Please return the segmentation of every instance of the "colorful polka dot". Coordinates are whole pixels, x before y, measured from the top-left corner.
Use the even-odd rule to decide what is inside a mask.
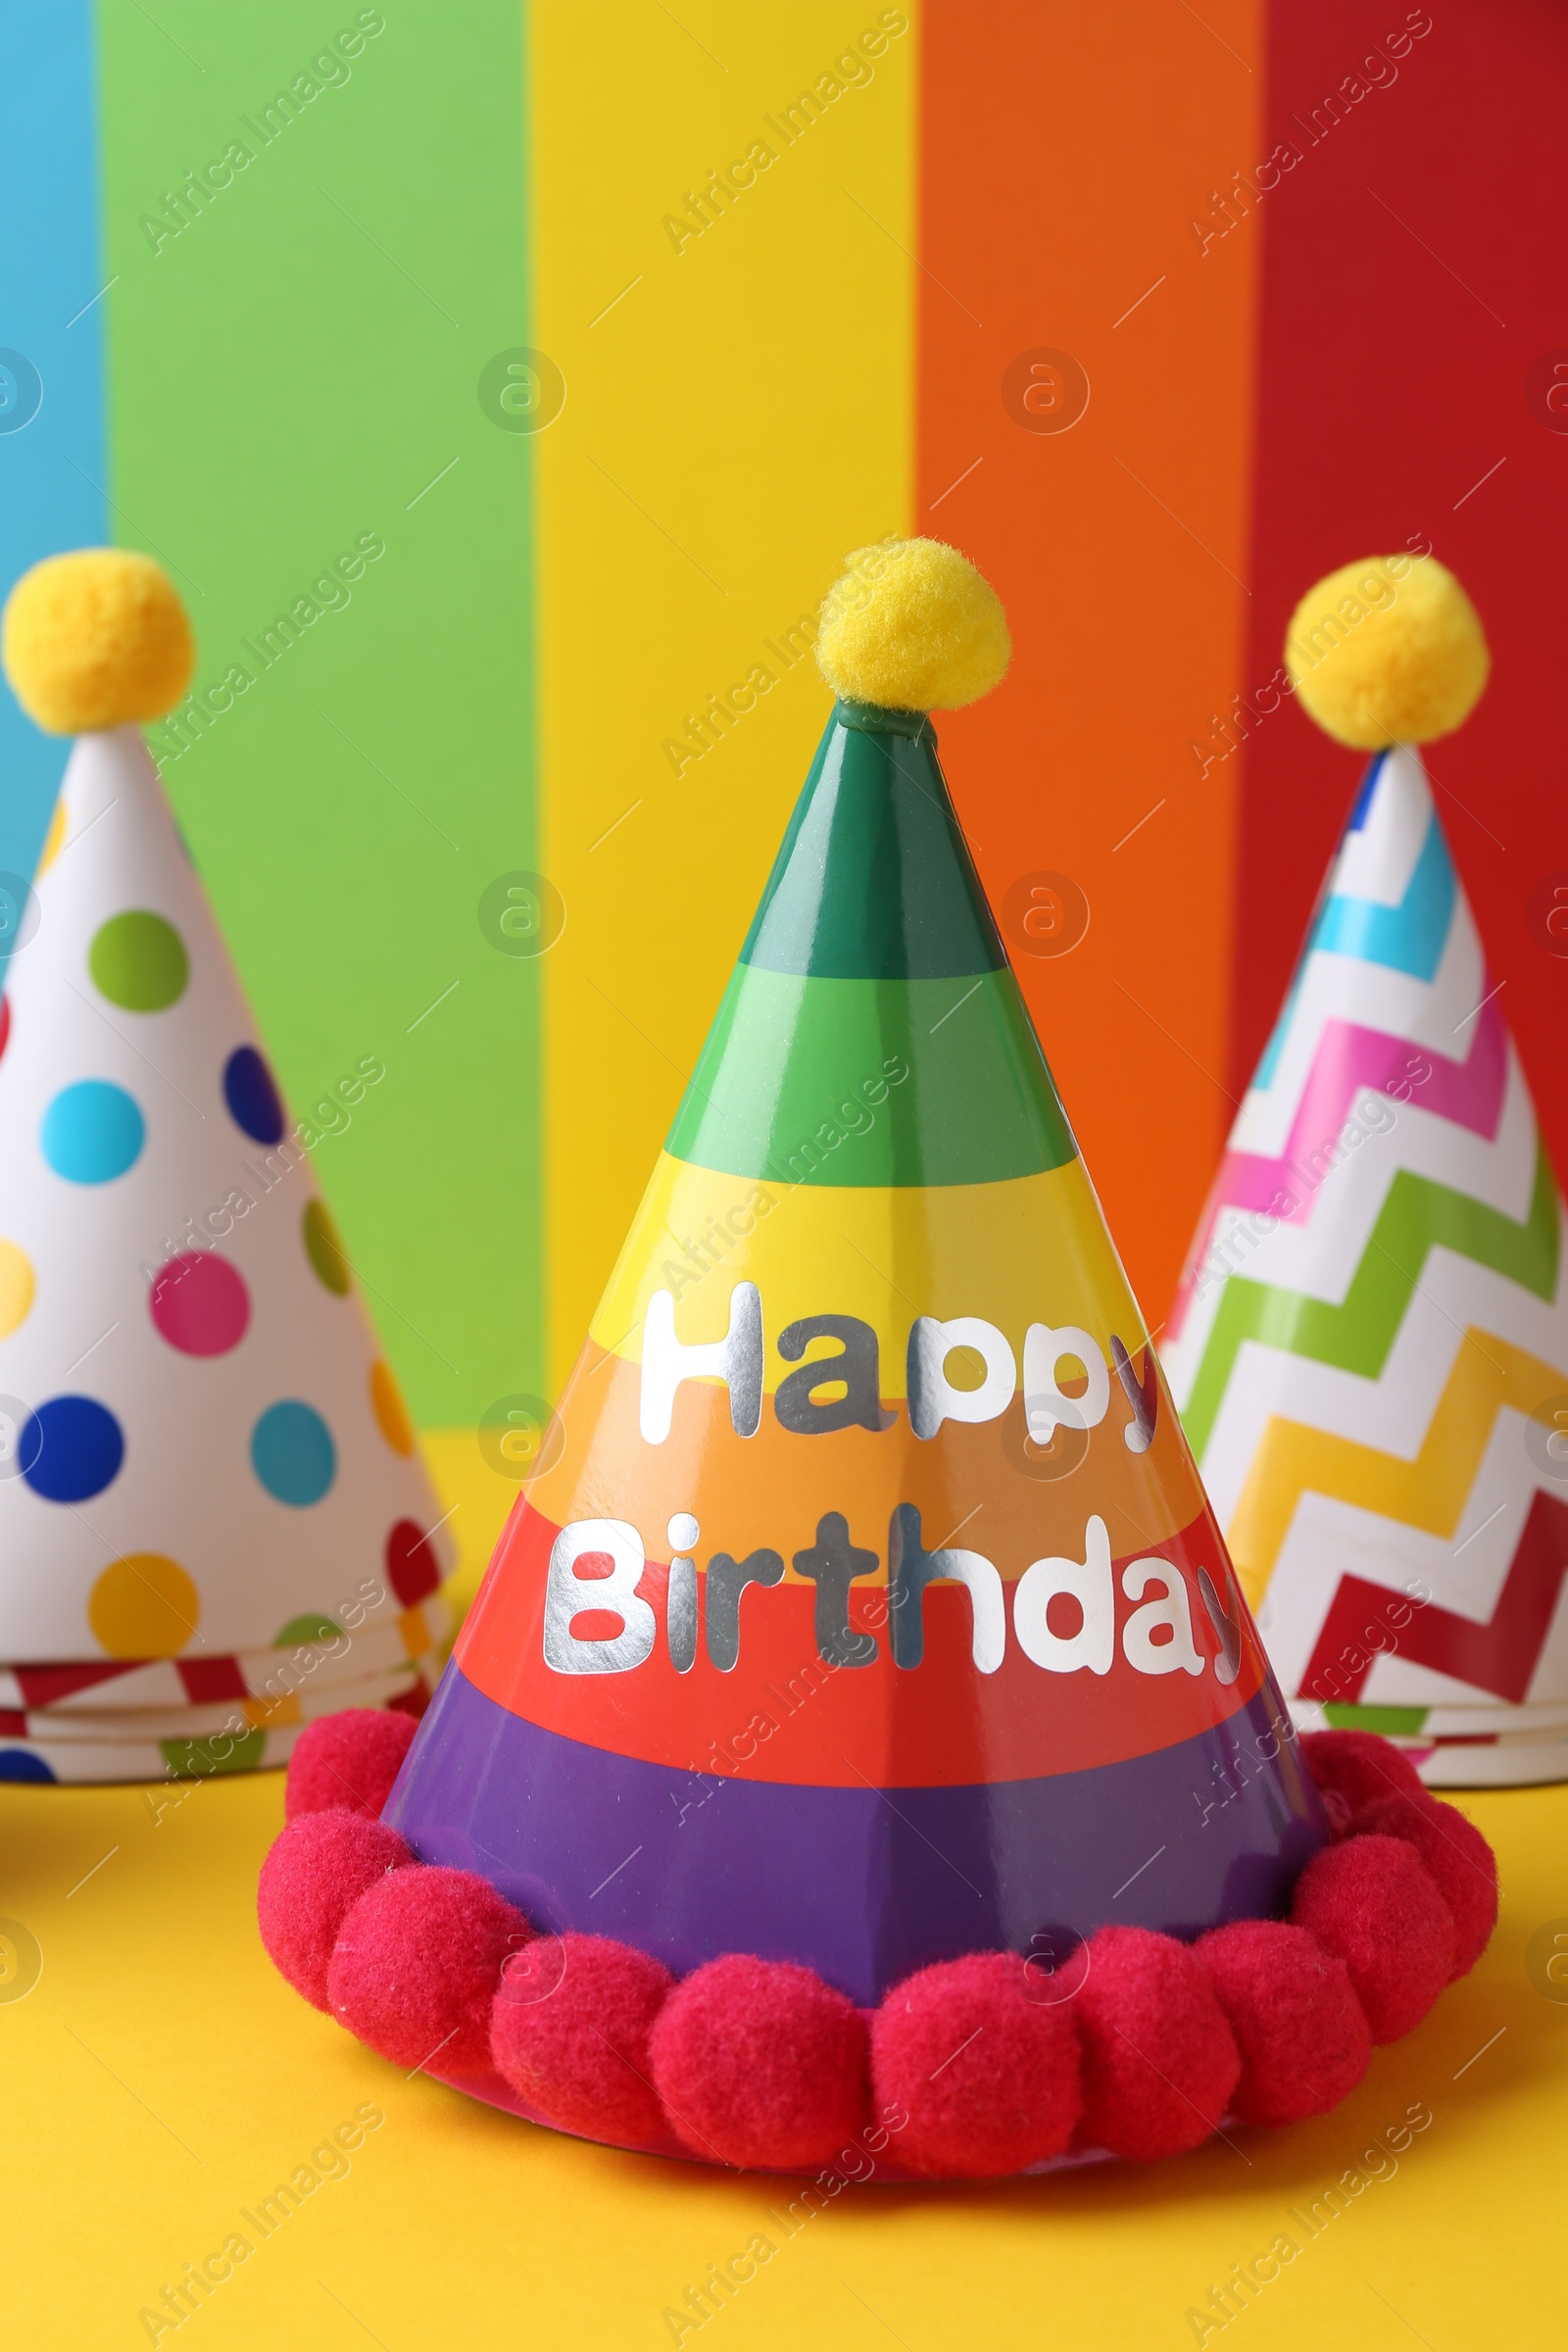
[[[54,1784],[58,1777],[43,1758],[26,1749],[0,1749],[0,1782],[27,1784]]]
[[[105,998],[122,1008],[143,1012],[163,1010],[176,1002],[186,990],[190,967],[185,948],[176,930],[164,917],[146,910],[130,910],[110,919],[95,934],[88,954],[88,965],[94,984]]]
[[[225,1063],[222,1082],[225,1102],[233,1120],[250,1139],[267,1146],[273,1146],[283,1139],[284,1117],[280,1099],[265,1058],[254,1047],[247,1045],[235,1049]]]
[[[60,1177],[81,1185],[109,1182],[123,1174],[138,1159],[145,1138],[145,1123],[136,1102],[123,1088],[104,1080],[93,1079],[74,1082],[56,1095],[43,1115],[39,1141],[48,1165]]]
[[[370,1398],[375,1418],[382,1435],[393,1451],[406,1458],[415,1451],[415,1434],[393,1374],[386,1362],[378,1360],[372,1365],[369,1376]],[[3,1259],[0,1259],[0,1298],[3,1298]],[[5,1328],[3,1316],[0,1312],[0,1332]]]
[[[341,1639],[343,1629],[339,1624],[322,1613],[307,1612],[291,1619],[273,1636],[273,1646],[288,1647],[303,1643],[332,1642]]]
[[[174,1560],[158,1552],[137,1552],[122,1556],[103,1570],[94,1582],[86,1608],[93,1638],[110,1657],[128,1660],[175,1657],[191,1639],[199,1623],[200,1603],[195,1585],[185,1570]]]
[[[34,1279],[32,1267],[25,1253],[17,1245],[0,1238],[0,1338],[7,1336],[21,1325],[30,1308],[34,1294]]]
[[[439,1564],[433,1547],[416,1523],[405,1518],[394,1524],[387,1537],[384,1555],[388,1576],[398,1598],[406,1609],[417,1604],[436,1591],[440,1582]]]
[[[252,1433],[251,1456],[256,1475],[267,1492],[276,1499],[294,1507],[307,1507],[320,1500],[332,1485],[335,1474],[335,1448],[326,1423],[311,1405],[291,1398],[272,1405],[259,1419]]]
[[[35,873],[35,879],[40,878],[52,863],[62,845],[66,827],[66,813],[63,795],[57,800],[41,856]]]
[[[118,1474],[124,1457],[124,1440],[117,1417],[97,1400],[80,1395],[66,1395],[48,1400],[29,1415],[22,1430],[17,1457],[27,1485],[43,1498],[62,1503],[79,1503],[106,1490]]]
[[[324,1287],[337,1296],[347,1296],[351,1286],[350,1270],[333,1221],[323,1201],[318,1199],[308,1203],[304,1212],[303,1229],[305,1246],[312,1267]]]
[[[164,1341],[184,1354],[210,1358],[227,1352],[243,1338],[250,1318],[250,1298],[244,1279],[229,1261],[213,1251],[198,1250],[181,1253],[162,1267],[151,1288],[149,1304],[153,1322]]]

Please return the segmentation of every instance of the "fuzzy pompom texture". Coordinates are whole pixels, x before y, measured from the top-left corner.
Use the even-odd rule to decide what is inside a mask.
[[[1376,2043],[1385,2044],[1402,2037],[1424,2019],[1452,1975],[1455,1946],[1454,1921],[1437,1886],[1410,1843],[1385,1835],[1356,1835],[1314,1855],[1297,1883],[1291,1917],[1326,1949],[1344,1961]]]
[[[1434,1881],[1453,1920],[1455,1947],[1450,1981],[1469,1973],[1486,1948],[1497,1919],[1498,1889],[1495,1856],[1487,1838],[1459,1809],[1425,1792],[1417,1795],[1391,1793],[1364,1809],[1353,1821],[1353,1833],[1393,1836],[1409,1842]]]
[[[1088,1973],[1074,2002],[1084,2060],[1084,2136],[1117,2156],[1148,2162],[1194,2148],[1209,2136],[1225,2114],[1241,2071],[1241,2052],[1209,1979],[1190,1948],[1167,1936],[1138,1927],[1101,1929],[1090,1940]]]
[[[649,2035],[674,1983],[668,1971],[650,1956],[612,1939],[569,1933],[536,1938],[504,1971],[491,2015],[491,2049],[496,2070],[523,2100],[561,2130],[638,2147],[665,2142],[669,2130],[650,2077]]]
[[[1414,1765],[1402,1750],[1378,1735],[1351,1730],[1335,1729],[1304,1735],[1299,1742],[1302,1756],[1322,1799],[1336,1838],[1348,1836],[1352,1819],[1365,1807],[1393,1793],[1423,1795],[1424,1787]]]
[[[344,1921],[327,1972],[330,2012],[358,2038],[406,2070],[427,2066],[441,2076],[476,2077],[490,2073],[490,2014],[505,1960],[531,1937],[529,1922],[478,1875],[441,1866],[421,1866],[386,1876],[357,1902]]]
[[[987,694],[1004,675],[1011,656],[1010,640],[1001,600],[970,562],[951,546],[927,538],[894,539],[852,553],[843,575],[824,600],[815,654],[823,677],[840,697],[885,708],[923,712],[961,708]]]
[[[290,1821],[309,1813],[342,1807],[370,1816],[380,1813],[415,1736],[416,1721],[408,1712],[392,1709],[348,1708],[311,1722],[300,1734],[288,1765],[285,1788],[285,1818]]]
[[[1225,1925],[1201,1936],[1193,1949],[1212,1984],[1240,2049],[1243,2066],[1231,2103],[1238,2118],[1248,2124],[1275,2129],[1331,2110],[1361,2081],[1370,2059],[1371,2034],[1345,1965],[1298,1927],[1277,1921],[1249,1919]]]
[[[899,2159],[912,2171],[934,2178],[987,2178],[1019,2172],[1065,2150],[1082,2109],[1079,2054],[1070,1999],[1047,2000],[1048,1982],[1031,1978],[1024,1961],[1010,1952],[990,1952],[928,1967],[888,1992],[871,2026],[872,2102],[880,2108],[902,2107],[909,2118],[899,2138]]]
[[[327,1979],[332,1953],[347,1914],[386,1874],[412,1863],[411,1851],[394,1830],[358,1812],[339,1809],[310,1812],[283,1829],[264,1861],[258,1888],[258,1920],[264,1946],[282,1976],[318,2009],[328,2009]]]
[[[1326,732],[1346,745],[1368,750],[1433,741],[1453,731],[1467,717],[1487,684],[1491,658],[1478,613],[1453,574],[1433,557],[1371,558],[1345,566],[1319,581],[1298,604],[1286,632],[1286,665],[1299,702]]]
[[[821,2165],[849,2140],[864,2119],[867,2101],[867,2054],[865,2022],[849,2000],[803,1966],[730,1954],[702,1966],[678,1985],[660,2013],[649,2041],[653,2078],[675,2132],[692,2151],[737,2167],[799,2169]]]
[[[3,626],[3,659],[6,675],[21,705],[39,726],[55,734],[75,734],[159,718],[179,702],[189,687],[196,658],[193,637],[181,600],[167,573],[152,559],[125,549],[90,549],[50,557],[22,576],[6,603]]]

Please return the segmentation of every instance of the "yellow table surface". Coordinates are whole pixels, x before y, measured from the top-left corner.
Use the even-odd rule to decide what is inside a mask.
[[[777,2250],[686,2345],[805,2348],[1176,2347],[1200,2340],[1188,2313],[1284,2232],[1301,2249],[1209,2343],[1446,2351],[1561,2346],[1568,2010],[1537,1986],[1526,1949],[1554,1919],[1568,1936],[1568,1789],[1511,1790],[1462,1800],[1498,1850],[1505,1900],[1492,1949],[1410,2038],[1375,2054],[1367,2081],[1334,2115],[1277,2135],[1248,2132],[1154,2168],[1111,2166],[982,2188],[847,2189],[789,2237],[776,2217],[800,2184],[627,2156],[536,2130],[383,2063],[293,1994],[264,1956],[254,1923],[256,1874],[282,1818],[280,1774],[154,1788],[0,1788],[0,1912],[36,1937],[43,1969],[29,1990],[0,1983],[0,2108],[5,2133],[6,2340],[29,2347],[111,2347],[154,2340],[142,2312],[237,2230],[252,2250],[163,2344],[409,2352],[423,2346],[656,2347],[677,2339],[665,2313],[760,2233]],[[269,2236],[247,2215],[368,2104],[385,2119]],[[433,1448],[447,1494],[463,1491],[469,1576],[500,1508]],[[1352,2166],[1365,2184],[1309,2236],[1310,2203]],[[1414,2107],[1432,2119],[1396,2158],[1380,2138]]]

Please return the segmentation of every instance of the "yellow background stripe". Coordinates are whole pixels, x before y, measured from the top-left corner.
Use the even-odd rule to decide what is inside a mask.
[[[551,1392],[564,1379],[720,996],[830,703],[808,656],[724,739],[677,778],[662,746],[709,698],[741,678],[821,596],[849,549],[910,524],[916,23],[886,49],[868,85],[849,89],[710,226],[677,253],[662,221],[758,136],[879,12],[801,0],[788,11],[733,10],[699,39],[662,9],[529,11],[535,290],[530,338],[559,364],[568,386],[564,413],[538,439],[542,865],[566,901],[566,928],[547,962],[545,1116]]]

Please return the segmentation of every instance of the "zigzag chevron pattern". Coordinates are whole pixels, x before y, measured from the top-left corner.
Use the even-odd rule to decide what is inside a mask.
[[[1242,1576],[1291,1686],[1304,1690],[1334,1663],[1341,1627],[1432,1576],[1396,1661],[1364,1657],[1343,1697],[1472,1710],[1507,1740],[1513,1715],[1568,1699],[1567,1613],[1560,1604],[1568,1550],[1568,1492],[1525,1442],[1530,1415],[1568,1400],[1568,1307],[1560,1197],[1417,754],[1403,749],[1371,762],[1278,1025],[1243,1107],[1198,1234],[1165,1352],[1171,1387]]]
[[[1283,1153],[1276,1156],[1233,1150],[1226,1152],[1171,1323],[1180,1332],[1192,1287],[1208,1254],[1215,1229],[1225,1206],[1288,1213],[1300,1224],[1311,1220],[1326,1155],[1340,1138],[1360,1095],[1366,1090],[1386,1096],[1401,1084],[1411,1100],[1419,1078],[1421,1108],[1492,1140],[1501,1116],[1508,1063],[1507,1034],[1495,1001],[1484,1005],[1471,1054],[1465,1062],[1423,1054],[1414,1072],[1409,1040],[1336,1020],[1328,1022]]]
[[[1433,1604],[1411,1621],[1402,1647],[1412,1662],[1450,1675],[1518,1704],[1527,1697],[1530,1665],[1544,1646],[1568,1567],[1568,1504],[1545,1493],[1537,1493],[1493,1613],[1484,1623]],[[1375,1657],[1360,1644],[1361,1632],[1387,1602],[1386,1590],[1349,1575],[1341,1580],[1300,1685],[1304,1695],[1352,1702],[1359,1699]]]
[[[1281,1049],[1295,1022],[1297,994],[1315,951],[1348,955],[1430,981],[1438,969],[1458,897],[1457,880],[1417,754],[1402,749],[1377,758],[1369,766],[1348,823],[1341,850],[1277,1025],[1254,1080],[1256,1088],[1269,1088]]]
[[[1269,1422],[1227,1536],[1234,1559],[1250,1589],[1265,1587],[1298,1501],[1308,1491],[1335,1496],[1406,1526],[1448,1539],[1454,1535],[1492,1437],[1497,1413],[1506,1405],[1525,1416],[1565,1391],[1564,1373],[1485,1331],[1468,1330],[1417,1455],[1410,1460],[1278,1417]]]
[[[1201,1461],[1242,1345],[1251,1339],[1374,1380],[1380,1376],[1431,1251],[1443,1247],[1519,1284],[1548,1302],[1555,1298],[1560,1263],[1556,1183],[1548,1157],[1539,1144],[1530,1216],[1519,1224],[1475,1199],[1402,1170],[1396,1176],[1343,1305],[1238,1277],[1227,1283],[1200,1368],[1182,1411],[1183,1425]]]

